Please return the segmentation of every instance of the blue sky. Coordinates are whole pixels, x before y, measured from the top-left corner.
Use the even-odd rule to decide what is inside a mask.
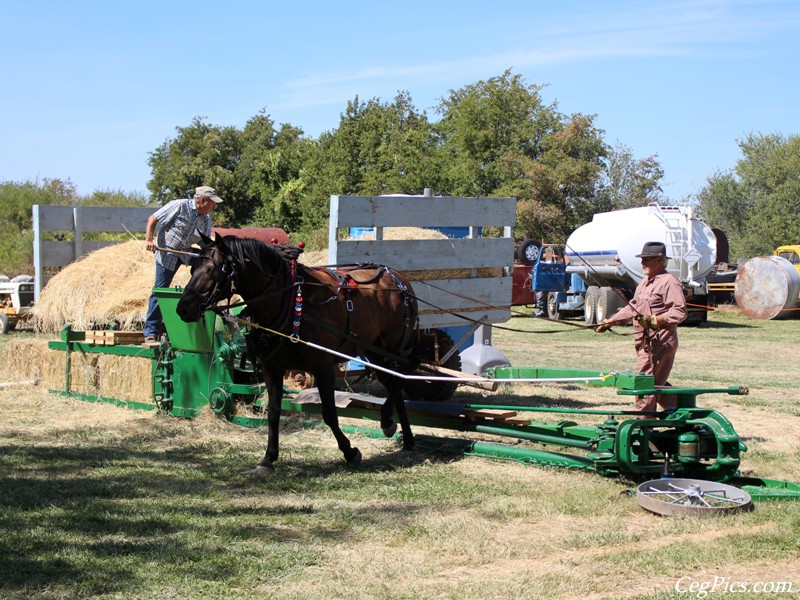
[[[240,127],[263,109],[277,123],[291,123],[313,136],[337,127],[348,100],[376,98],[390,102],[399,90],[408,90],[417,108],[436,120],[434,105],[451,90],[513,70],[532,84],[546,85],[541,95],[564,113],[595,114],[608,143],[628,145],[638,158],[657,153],[665,170],[664,191],[675,201],[697,192],[715,171],[732,169],[741,155],[736,141],[749,133],[800,134],[800,2],[789,0],[739,1],[501,1],[307,2],[67,1],[0,1],[0,181],[40,181],[44,178],[70,178],[85,196],[96,190],[146,191],[148,154],[198,116],[215,125]]]

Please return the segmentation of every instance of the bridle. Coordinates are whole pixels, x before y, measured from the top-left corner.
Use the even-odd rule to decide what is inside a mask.
[[[230,299],[236,289],[237,271],[234,264],[235,258],[231,255],[224,253],[217,249],[222,258],[221,264],[217,265],[213,256],[204,253],[198,257],[201,260],[209,260],[215,268],[219,267],[223,275],[222,278],[215,280],[214,287],[201,307],[201,313],[215,308],[221,299],[225,298]]]

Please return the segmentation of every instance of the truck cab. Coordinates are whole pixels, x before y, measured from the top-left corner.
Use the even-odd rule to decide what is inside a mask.
[[[784,245],[779,247],[774,251],[774,255],[782,257],[790,262],[798,272],[800,275],[800,245]]]

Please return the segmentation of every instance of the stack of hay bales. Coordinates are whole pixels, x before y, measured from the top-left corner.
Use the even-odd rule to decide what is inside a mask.
[[[111,325],[123,330],[141,330],[155,275],[154,255],[146,251],[143,241],[132,240],[100,249],[65,267],[47,283],[33,309],[32,323],[37,333],[58,334],[66,323],[78,330],[104,329]],[[72,353],[70,363],[70,390],[92,396],[115,397],[144,402],[152,401],[151,364],[150,359],[112,355]],[[48,339],[16,339],[8,343],[6,360],[9,371],[20,379],[40,381],[46,389],[63,390],[65,385],[65,353],[48,350]],[[180,268],[173,285],[185,285],[189,277],[188,269]]]
[[[141,330],[155,276],[155,264],[153,254],[146,251],[143,241],[132,240],[97,250],[64,268],[49,281],[42,291],[33,311],[33,325],[36,331],[46,333],[58,333],[66,323],[78,330],[104,329],[113,324],[120,330]],[[189,269],[180,268],[172,285],[185,285],[189,278]]]

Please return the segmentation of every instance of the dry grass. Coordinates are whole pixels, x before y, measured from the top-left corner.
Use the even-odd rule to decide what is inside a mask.
[[[118,572],[127,587],[95,590],[94,596],[136,598],[169,597],[414,599],[509,598],[634,598],[695,597],[672,591],[681,576],[696,581],[792,581],[796,591],[800,585],[800,506],[795,503],[759,503],[755,512],[708,520],[662,518],[643,511],[627,493],[631,483],[585,473],[448,455],[435,449],[437,437],[424,427],[414,430],[426,444],[412,459],[402,460],[391,441],[351,435],[365,457],[361,468],[346,469],[327,429],[303,429],[296,419],[285,419],[278,473],[269,480],[254,479],[249,472],[263,451],[263,432],[232,427],[206,413],[193,422],[63,399],[31,387],[0,390],[0,435],[14,456],[60,454],[85,458],[66,467],[41,463],[14,469],[10,485],[16,490],[23,482],[41,492],[74,473],[108,494],[88,500],[87,516],[71,528],[63,515],[80,503],[80,492],[33,505],[53,506],[31,526],[29,536],[53,527],[59,530],[62,562],[78,561],[85,548],[94,549],[81,578],[99,581],[103,572]],[[702,395],[699,402],[725,413],[749,446],[742,466],[758,475],[800,482],[800,416],[793,362],[784,358],[800,331],[800,322],[754,322],[730,314],[714,315],[708,327],[680,329],[681,345],[672,383],[708,387],[736,384],[751,386],[751,396]],[[635,364],[631,338],[577,331],[549,334],[540,332],[565,328],[531,319],[515,319],[509,325],[529,333],[495,332],[495,342],[516,364],[626,370]],[[458,391],[463,401],[625,408],[633,401],[604,388],[531,384],[504,388],[486,400],[473,391]],[[85,588],[64,577],[46,588],[31,588],[31,598],[46,589],[50,598],[89,596]],[[32,361],[5,359],[1,379],[8,382],[40,357],[31,345]],[[129,492],[122,482],[136,476],[140,472]]]

